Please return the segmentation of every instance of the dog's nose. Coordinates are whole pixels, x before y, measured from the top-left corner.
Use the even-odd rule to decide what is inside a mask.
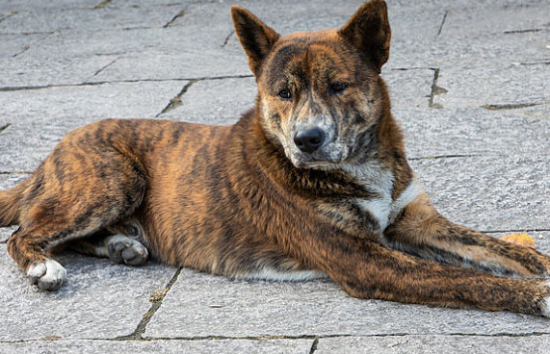
[[[325,137],[324,131],[317,127],[312,128],[308,128],[297,132],[294,138],[294,141],[297,147],[303,152],[308,153],[312,153],[317,150],[323,144]]]

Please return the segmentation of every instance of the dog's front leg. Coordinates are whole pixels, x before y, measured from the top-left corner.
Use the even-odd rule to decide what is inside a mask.
[[[550,270],[550,257],[527,247],[520,246],[502,241],[469,228],[452,223],[437,212],[425,194],[422,194],[406,206],[384,233],[385,239],[390,247],[424,258],[454,265],[473,268],[499,275],[531,277],[547,277]]]
[[[475,307],[490,311],[508,311],[550,317],[549,303],[550,297],[550,287],[547,280],[500,277],[473,269],[458,267],[418,258],[395,250],[389,249],[378,243],[343,235],[325,234],[321,237],[302,234],[300,240],[293,240],[293,253],[313,267],[326,273],[344,289],[350,296],[366,299],[380,299],[405,303],[424,304],[458,308],[470,308]]]

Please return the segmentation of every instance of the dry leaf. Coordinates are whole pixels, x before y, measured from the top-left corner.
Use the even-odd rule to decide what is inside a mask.
[[[525,234],[510,234],[499,238],[503,241],[523,246],[528,247],[535,249],[537,249],[537,247],[533,239],[529,235]]]

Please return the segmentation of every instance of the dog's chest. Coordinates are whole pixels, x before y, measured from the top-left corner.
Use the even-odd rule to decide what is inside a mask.
[[[363,186],[364,189],[370,192],[372,196],[368,198],[354,198],[348,201],[360,209],[362,213],[367,213],[374,222],[375,231],[381,234],[389,224],[392,217],[393,206],[392,197],[392,192],[394,181],[394,177],[391,171],[384,168],[377,162],[371,162],[359,167],[344,167],[344,171],[350,175]]]

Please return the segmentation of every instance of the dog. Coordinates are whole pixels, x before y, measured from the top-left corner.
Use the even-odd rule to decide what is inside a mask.
[[[385,1],[374,0],[361,7],[342,28],[282,36],[245,9],[234,5],[231,11],[237,37],[242,44],[258,86],[256,105],[233,126],[212,126],[160,120],[103,120],[68,133],[28,179],[0,194],[0,226],[20,225],[8,241],[8,252],[33,283],[43,290],[57,290],[66,280],[66,270],[51,256],[62,247],[136,266],[151,257],[165,263],[238,278],[289,280],[305,280],[328,276],[352,297],[459,308],[477,308],[490,311],[508,311],[550,317],[550,257],[530,248],[510,244],[448,221],[436,211],[406,160],[402,133],[391,113],[388,90],[379,72],[388,59],[391,34]]]

